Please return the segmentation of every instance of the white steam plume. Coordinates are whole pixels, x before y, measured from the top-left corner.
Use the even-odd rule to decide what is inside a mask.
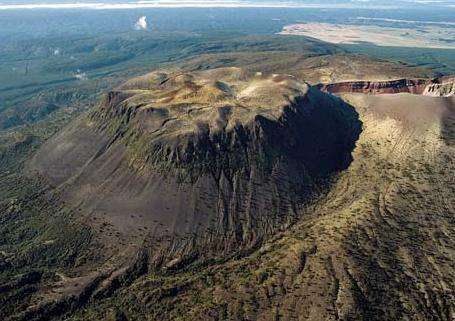
[[[146,30],[147,28],[147,17],[145,16],[141,16],[135,24],[135,29],[138,30]]]

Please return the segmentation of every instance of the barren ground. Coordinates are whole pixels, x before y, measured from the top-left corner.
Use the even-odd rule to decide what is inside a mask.
[[[302,24],[296,24],[285,26],[279,34],[288,35],[303,35],[319,39],[327,42],[341,44],[354,44],[366,42],[382,46],[411,47],[432,48],[444,48],[455,49],[455,40],[453,34],[453,28],[432,26],[430,27],[419,27],[418,29],[408,28],[399,28],[385,27],[366,25],[361,26],[357,25],[347,25],[324,23],[306,23]]]

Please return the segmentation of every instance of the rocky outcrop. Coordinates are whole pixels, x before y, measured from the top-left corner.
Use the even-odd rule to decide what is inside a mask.
[[[335,94],[342,93],[353,93],[376,94],[412,93],[413,94],[435,96],[441,96],[446,97],[454,95],[455,91],[455,79],[448,77],[429,79],[401,79],[386,81],[357,81],[323,84],[317,86],[323,91]]]
[[[369,81],[358,81],[326,84],[319,85],[321,90],[332,93],[366,93],[370,94],[389,93],[399,93],[403,92],[417,94],[421,94],[425,89],[427,85],[427,80],[417,79],[419,80],[399,79],[400,80],[384,81],[379,82]]]
[[[423,95],[430,96],[434,96],[445,97],[454,96],[455,94],[455,77],[443,77],[427,85],[423,92]]]

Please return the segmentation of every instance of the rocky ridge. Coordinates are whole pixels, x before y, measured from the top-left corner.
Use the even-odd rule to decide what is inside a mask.
[[[440,97],[444,97],[453,96],[455,93],[455,79],[452,77],[440,77],[442,78],[426,79],[403,79],[380,81],[350,81],[326,84],[319,84],[318,87],[323,91],[336,94],[343,93],[385,94],[408,93],[422,95]]]

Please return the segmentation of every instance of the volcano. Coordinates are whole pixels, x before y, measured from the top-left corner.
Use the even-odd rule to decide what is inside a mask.
[[[109,234],[101,233],[102,243],[108,244],[119,237],[136,250],[146,249],[150,266],[172,268],[200,258],[223,257],[245,252],[255,247],[268,237],[294,223],[300,216],[300,209],[317,197],[337,174],[350,164],[352,151],[361,129],[361,124],[354,109],[339,98],[322,92],[291,76],[275,74],[265,76],[259,73],[249,74],[239,68],[222,68],[207,71],[188,73],[173,73],[159,71],[131,80],[107,94],[97,109],[77,120],[43,146],[32,161],[31,169],[43,176],[61,192],[63,199],[77,209],[91,226],[109,225]]]

